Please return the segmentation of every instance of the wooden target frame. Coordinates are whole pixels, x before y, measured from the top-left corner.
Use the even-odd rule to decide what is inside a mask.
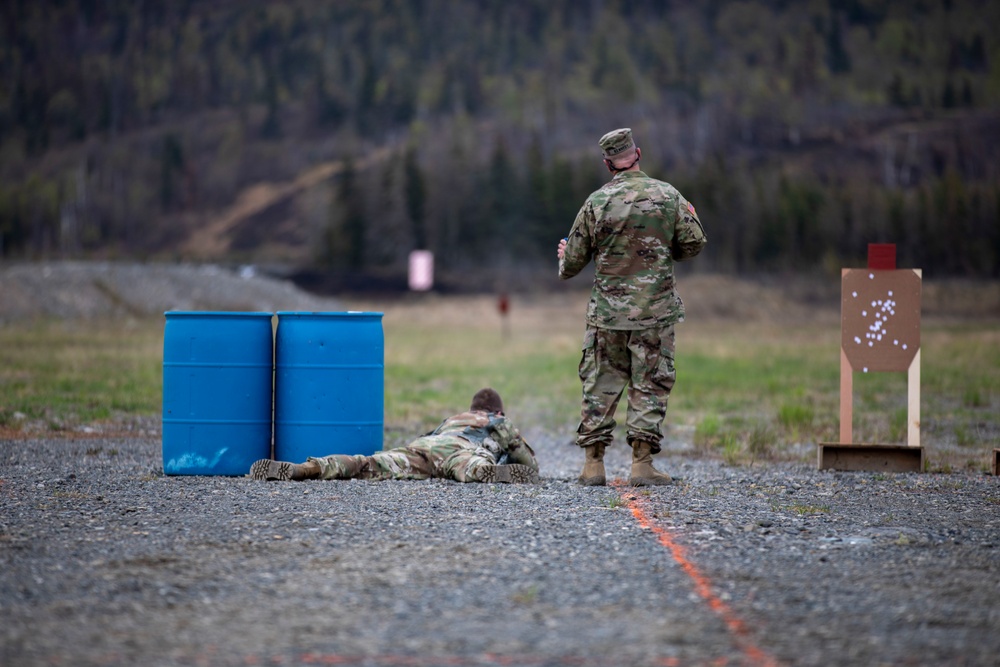
[[[891,244],[870,244],[869,249],[869,264],[867,269],[843,269],[841,304],[840,427],[838,443],[820,443],[818,447],[818,469],[879,470],[897,472],[921,472],[924,467],[924,451],[920,443],[920,347],[921,269],[895,269],[895,246]],[[907,372],[907,440],[905,445],[853,443],[853,372]]]

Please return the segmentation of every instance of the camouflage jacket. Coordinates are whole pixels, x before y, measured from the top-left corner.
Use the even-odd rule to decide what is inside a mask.
[[[421,438],[434,440],[458,438],[468,442],[470,449],[475,449],[480,455],[490,455],[496,461],[502,463],[519,463],[531,466],[537,471],[538,467],[533,450],[522,437],[511,421],[503,415],[476,410],[455,415],[445,420],[433,431]]]
[[[575,276],[593,259],[595,263],[595,278],[586,321],[594,327],[632,330],[677,323],[684,319],[684,306],[675,289],[674,262],[686,260],[698,255],[708,241],[693,206],[670,184],[651,178],[641,171],[619,172],[604,186],[590,195],[578,213],[568,237],[563,257],[559,263],[559,277],[565,279]]]

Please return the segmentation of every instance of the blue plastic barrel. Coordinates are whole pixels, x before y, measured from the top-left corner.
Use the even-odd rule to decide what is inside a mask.
[[[169,475],[245,475],[254,461],[271,456],[273,353],[272,314],[253,312],[193,312],[167,311],[165,317],[163,368],[162,443],[164,472]]]
[[[370,454],[382,449],[384,404],[384,341],[381,312],[279,312],[275,340],[275,369],[274,442],[276,459],[302,463],[307,457],[337,454]]]

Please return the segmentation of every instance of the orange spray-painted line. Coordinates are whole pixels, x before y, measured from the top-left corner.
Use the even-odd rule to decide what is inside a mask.
[[[641,527],[650,531],[657,536],[659,542],[670,551],[673,558],[693,582],[695,590],[715,613],[719,615],[725,624],[735,636],[740,647],[750,664],[762,667],[777,667],[777,661],[753,643],[749,636],[749,630],[746,625],[728,605],[714,593],[710,581],[687,557],[685,548],[673,540],[668,531],[651,520],[647,514],[641,502],[633,495],[619,486],[619,492]]]

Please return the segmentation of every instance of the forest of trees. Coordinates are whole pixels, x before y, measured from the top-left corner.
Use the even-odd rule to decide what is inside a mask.
[[[231,230],[227,260],[279,259],[330,271],[399,273],[413,248],[431,248],[445,265],[467,267],[551,264],[555,241],[565,235],[583,199],[606,179],[596,140],[614,127],[633,127],[647,174],[672,182],[696,205],[711,239],[702,267],[731,272],[826,270],[863,263],[869,242],[897,242],[900,266],[922,267],[927,275],[1000,276],[1000,32],[1000,4],[985,0],[479,0],[7,0],[0,9],[0,258],[113,257],[188,259],[187,239],[257,183],[288,183],[317,165],[336,164],[334,175],[290,195]]]

